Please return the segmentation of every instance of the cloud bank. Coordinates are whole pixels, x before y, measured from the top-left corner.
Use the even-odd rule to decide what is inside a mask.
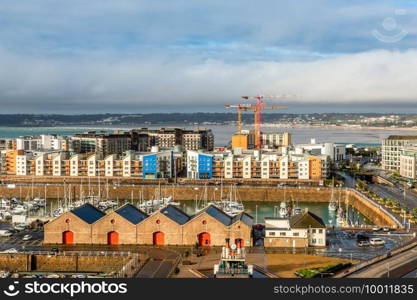
[[[221,110],[224,104],[240,102],[240,95],[269,94],[297,94],[297,99],[281,100],[283,104],[303,106],[352,104],[350,106],[412,105],[417,98],[417,87],[413,82],[417,75],[417,51],[415,47],[417,28],[417,9],[408,1],[308,1],[263,1],[255,3],[251,1],[170,1],[169,5],[164,1],[133,1],[79,0],[58,2],[50,0],[1,1],[0,9],[0,113],[29,112],[66,113]],[[382,42],[371,33],[376,30],[384,36],[392,37],[404,30],[406,34],[395,43]]]

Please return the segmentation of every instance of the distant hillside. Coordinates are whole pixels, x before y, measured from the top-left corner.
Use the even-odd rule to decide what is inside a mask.
[[[87,114],[83,115],[25,114],[0,114],[0,126],[5,127],[38,126],[60,126],[83,125],[93,126],[108,125],[126,125],[161,124],[188,124],[192,123],[203,124],[226,124],[236,121],[236,113],[153,113],[149,114]],[[380,125],[406,124],[413,124],[417,119],[417,115],[406,114],[398,115],[394,118],[388,115],[372,113],[363,114],[351,113],[352,114],[332,113],[298,114],[277,113],[266,113],[261,116],[264,123],[285,123],[312,124],[323,123],[336,124],[347,123],[354,124],[365,119],[370,119],[383,118],[374,122]],[[243,121],[246,123],[253,123],[253,113],[243,113]]]

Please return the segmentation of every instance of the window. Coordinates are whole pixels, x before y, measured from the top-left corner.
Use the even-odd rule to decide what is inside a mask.
[[[269,232],[269,236],[275,236],[275,232]]]
[[[298,237],[299,236],[299,232],[294,232],[293,235],[294,237]]]
[[[317,241],[314,237],[312,240],[312,244],[316,244],[317,242]]]
[[[316,233],[316,229],[312,229],[312,233]]]
[[[280,236],[286,236],[286,232],[280,232]]]
[[[323,229],[319,229],[318,231],[321,235],[323,233]]]

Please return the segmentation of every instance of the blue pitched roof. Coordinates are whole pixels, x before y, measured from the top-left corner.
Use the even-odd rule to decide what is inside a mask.
[[[149,216],[134,206],[130,204],[127,204],[114,211],[124,218],[130,222],[135,225],[139,223]]]
[[[178,208],[174,206],[170,205],[168,205],[166,206],[160,210],[160,212],[174,221],[179,224],[182,225],[188,222],[191,218],[190,216]]]
[[[205,209],[202,211],[205,212],[211,216],[216,219],[223,224],[227,226],[231,225],[232,223],[232,217],[224,212],[220,209],[214,205],[210,205]]]
[[[72,213],[84,221],[89,224],[92,224],[101,218],[106,214],[89,203],[83,205],[72,210],[71,211]]]
[[[241,221],[247,225],[251,227],[253,224],[253,217],[249,215],[248,214],[243,212],[239,214],[234,217],[232,223],[234,223],[240,220]]]

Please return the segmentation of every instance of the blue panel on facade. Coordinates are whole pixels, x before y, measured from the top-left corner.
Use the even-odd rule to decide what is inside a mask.
[[[202,179],[211,179],[212,177],[212,167],[213,157],[209,155],[199,154],[198,161],[198,170],[199,178]]]
[[[152,175],[153,179],[157,177],[157,155],[155,154],[151,154],[143,157],[143,178],[146,178],[150,176],[148,175]]]

